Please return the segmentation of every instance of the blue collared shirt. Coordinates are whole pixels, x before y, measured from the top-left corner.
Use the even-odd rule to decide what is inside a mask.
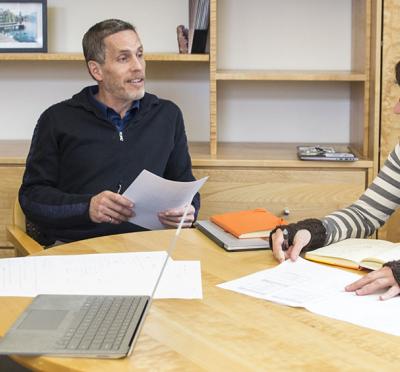
[[[101,102],[96,99],[95,96],[98,92],[98,85],[90,87],[91,96],[95,105],[102,111],[103,117],[114,124],[119,132],[122,132],[126,125],[136,114],[140,107],[140,100],[133,101],[130,109],[128,110],[123,118],[113,109],[107,106]]]

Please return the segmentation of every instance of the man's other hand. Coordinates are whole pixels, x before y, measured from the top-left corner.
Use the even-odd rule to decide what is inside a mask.
[[[159,220],[164,226],[174,228],[178,227],[181,219],[184,213],[185,207],[171,209],[161,212],[159,212],[158,215]],[[192,204],[190,205],[183,224],[182,227],[185,228],[191,227],[194,221],[194,217],[195,209]]]

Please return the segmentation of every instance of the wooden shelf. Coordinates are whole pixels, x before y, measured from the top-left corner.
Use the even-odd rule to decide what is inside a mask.
[[[269,81],[350,81],[366,81],[366,74],[358,72],[352,71],[326,70],[218,70],[216,73],[216,79],[228,81],[234,80]]]
[[[193,166],[199,166],[266,167],[278,168],[282,167],[305,168],[371,168],[374,163],[370,160],[362,159],[355,162],[335,162],[313,161],[302,161],[297,159],[296,150],[296,144],[290,143],[281,144],[273,143],[219,143],[218,148],[218,155],[210,155],[209,146],[209,142],[191,142],[189,145]],[[3,164],[24,164],[30,147],[30,140],[0,140],[0,162]],[[320,144],[318,145],[331,145],[343,151],[347,150],[347,144]]]
[[[189,145],[193,166],[218,167],[256,167],[285,168],[348,168],[369,169],[373,167],[373,160],[363,159],[353,162],[306,161],[298,160],[296,149],[297,144],[291,143],[218,143],[218,155],[210,155],[209,144],[204,142],[191,142]],[[338,150],[347,151],[347,144],[318,144],[321,145],[328,145],[335,146]]]
[[[175,61],[180,62],[178,61],[187,62],[208,62],[209,60],[209,54],[190,54],[168,53],[147,53],[149,54],[145,54],[145,60],[148,61]]]
[[[0,163],[4,165],[5,164],[25,164],[26,159],[29,149],[31,141],[29,140],[0,140]]]
[[[84,61],[83,53],[0,53],[0,61]],[[181,62],[209,62],[209,54],[190,54],[168,53],[149,53],[145,55],[145,61],[157,61],[164,62],[162,61]]]

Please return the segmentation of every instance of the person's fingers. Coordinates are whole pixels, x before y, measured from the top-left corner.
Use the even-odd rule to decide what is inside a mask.
[[[159,213],[158,216],[164,220],[169,221],[173,223],[180,223],[182,216],[173,216],[165,215],[161,213]],[[185,218],[184,222],[193,222],[194,220],[194,215],[186,215]]]
[[[351,283],[345,287],[345,290],[351,292],[355,291],[359,289],[376,279],[376,275],[373,276],[370,275],[372,274],[376,274],[373,272],[364,276],[356,281],[352,283]]]
[[[118,194],[114,193],[110,191],[105,191],[96,195],[91,199],[89,209],[89,213],[90,217],[93,222],[102,223],[119,223],[128,219],[133,216],[133,211],[132,209],[134,205],[131,201],[124,197]]]
[[[158,217],[160,222],[167,227],[178,227],[180,223],[185,212],[186,206],[183,207],[170,209],[158,213]],[[195,217],[194,218],[195,209],[192,204],[188,208],[184,221],[182,225],[182,228],[191,227],[194,221]]]
[[[287,254],[287,258],[288,258],[292,261],[296,261],[300,254],[302,249],[304,246],[299,243],[296,244],[295,244],[288,250]]]
[[[386,300],[392,298],[396,296],[400,293],[400,288],[398,284],[391,286],[385,293],[379,296],[379,299],[382,300]]]
[[[131,209],[134,207],[134,203],[127,198],[122,195],[108,191],[106,191],[106,195],[115,203],[121,206],[126,208]]]
[[[286,259],[284,251],[282,250],[283,238],[283,233],[281,229],[277,229],[271,238],[272,243],[272,247],[270,247],[272,250],[273,255],[277,261],[281,263],[282,262]]]
[[[158,217],[161,223],[169,227],[178,227],[181,221],[182,217],[182,215],[178,216],[167,216],[163,213],[161,211],[158,215]],[[182,227],[191,227],[194,221],[194,215],[190,214],[192,215],[186,215]]]
[[[131,201],[120,195],[119,194],[111,193],[111,194],[107,195],[104,200],[104,207],[106,207],[114,211],[118,214],[117,218],[121,219],[122,220],[126,220],[132,217],[132,214],[134,205]]]
[[[382,301],[394,297],[400,293],[400,288],[395,279],[392,271],[390,267],[384,267],[376,271],[371,272],[358,280],[346,286],[344,290],[351,292],[355,291],[356,295],[366,295],[371,294],[375,292],[384,288],[389,288],[386,292],[379,297]]]
[[[106,215],[106,221],[103,222],[105,222],[115,224],[119,224],[121,223],[129,220],[129,218],[121,217],[121,214],[119,214],[114,211],[110,210],[111,211],[106,212],[105,217]],[[135,215],[134,211],[133,213],[132,211],[131,217],[134,217]],[[111,221],[110,219],[111,217]]]
[[[388,281],[383,278],[379,278],[371,282],[356,290],[355,291],[356,294],[361,296],[371,294],[383,288],[389,287],[388,286]]]
[[[180,207],[182,208],[178,208],[170,209],[160,212],[161,215],[168,217],[177,217],[181,218],[183,216],[186,207]],[[194,216],[195,210],[196,209],[192,206],[194,205],[190,205],[186,214],[186,217],[190,216]]]
[[[387,285],[391,285],[395,284],[393,275],[391,269],[387,267],[385,267],[375,271],[373,271],[364,276],[356,281],[346,286],[345,289],[347,291],[355,291],[359,289],[372,282],[381,278],[386,278],[388,279],[387,283],[389,284]]]
[[[300,254],[302,250],[309,242],[311,238],[311,233],[307,230],[303,229],[298,231],[295,235],[293,240],[293,244],[290,248],[288,252],[288,255],[291,260],[294,261],[297,259]]]
[[[159,221],[164,225],[167,227],[174,227],[174,228],[178,227],[180,223],[180,219],[176,220],[175,218],[171,219],[160,216],[159,217]],[[191,219],[187,220],[186,218],[182,225],[183,228],[190,227],[192,226],[193,222],[193,220]]]

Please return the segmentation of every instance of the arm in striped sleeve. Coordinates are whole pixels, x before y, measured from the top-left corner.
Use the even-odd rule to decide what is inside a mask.
[[[400,147],[398,143],[395,148],[388,157],[384,165],[379,173],[372,183],[357,201],[348,207],[334,212],[321,219],[327,231],[326,245],[348,238],[364,238],[374,233],[380,227],[384,224],[391,215],[400,205]]]

